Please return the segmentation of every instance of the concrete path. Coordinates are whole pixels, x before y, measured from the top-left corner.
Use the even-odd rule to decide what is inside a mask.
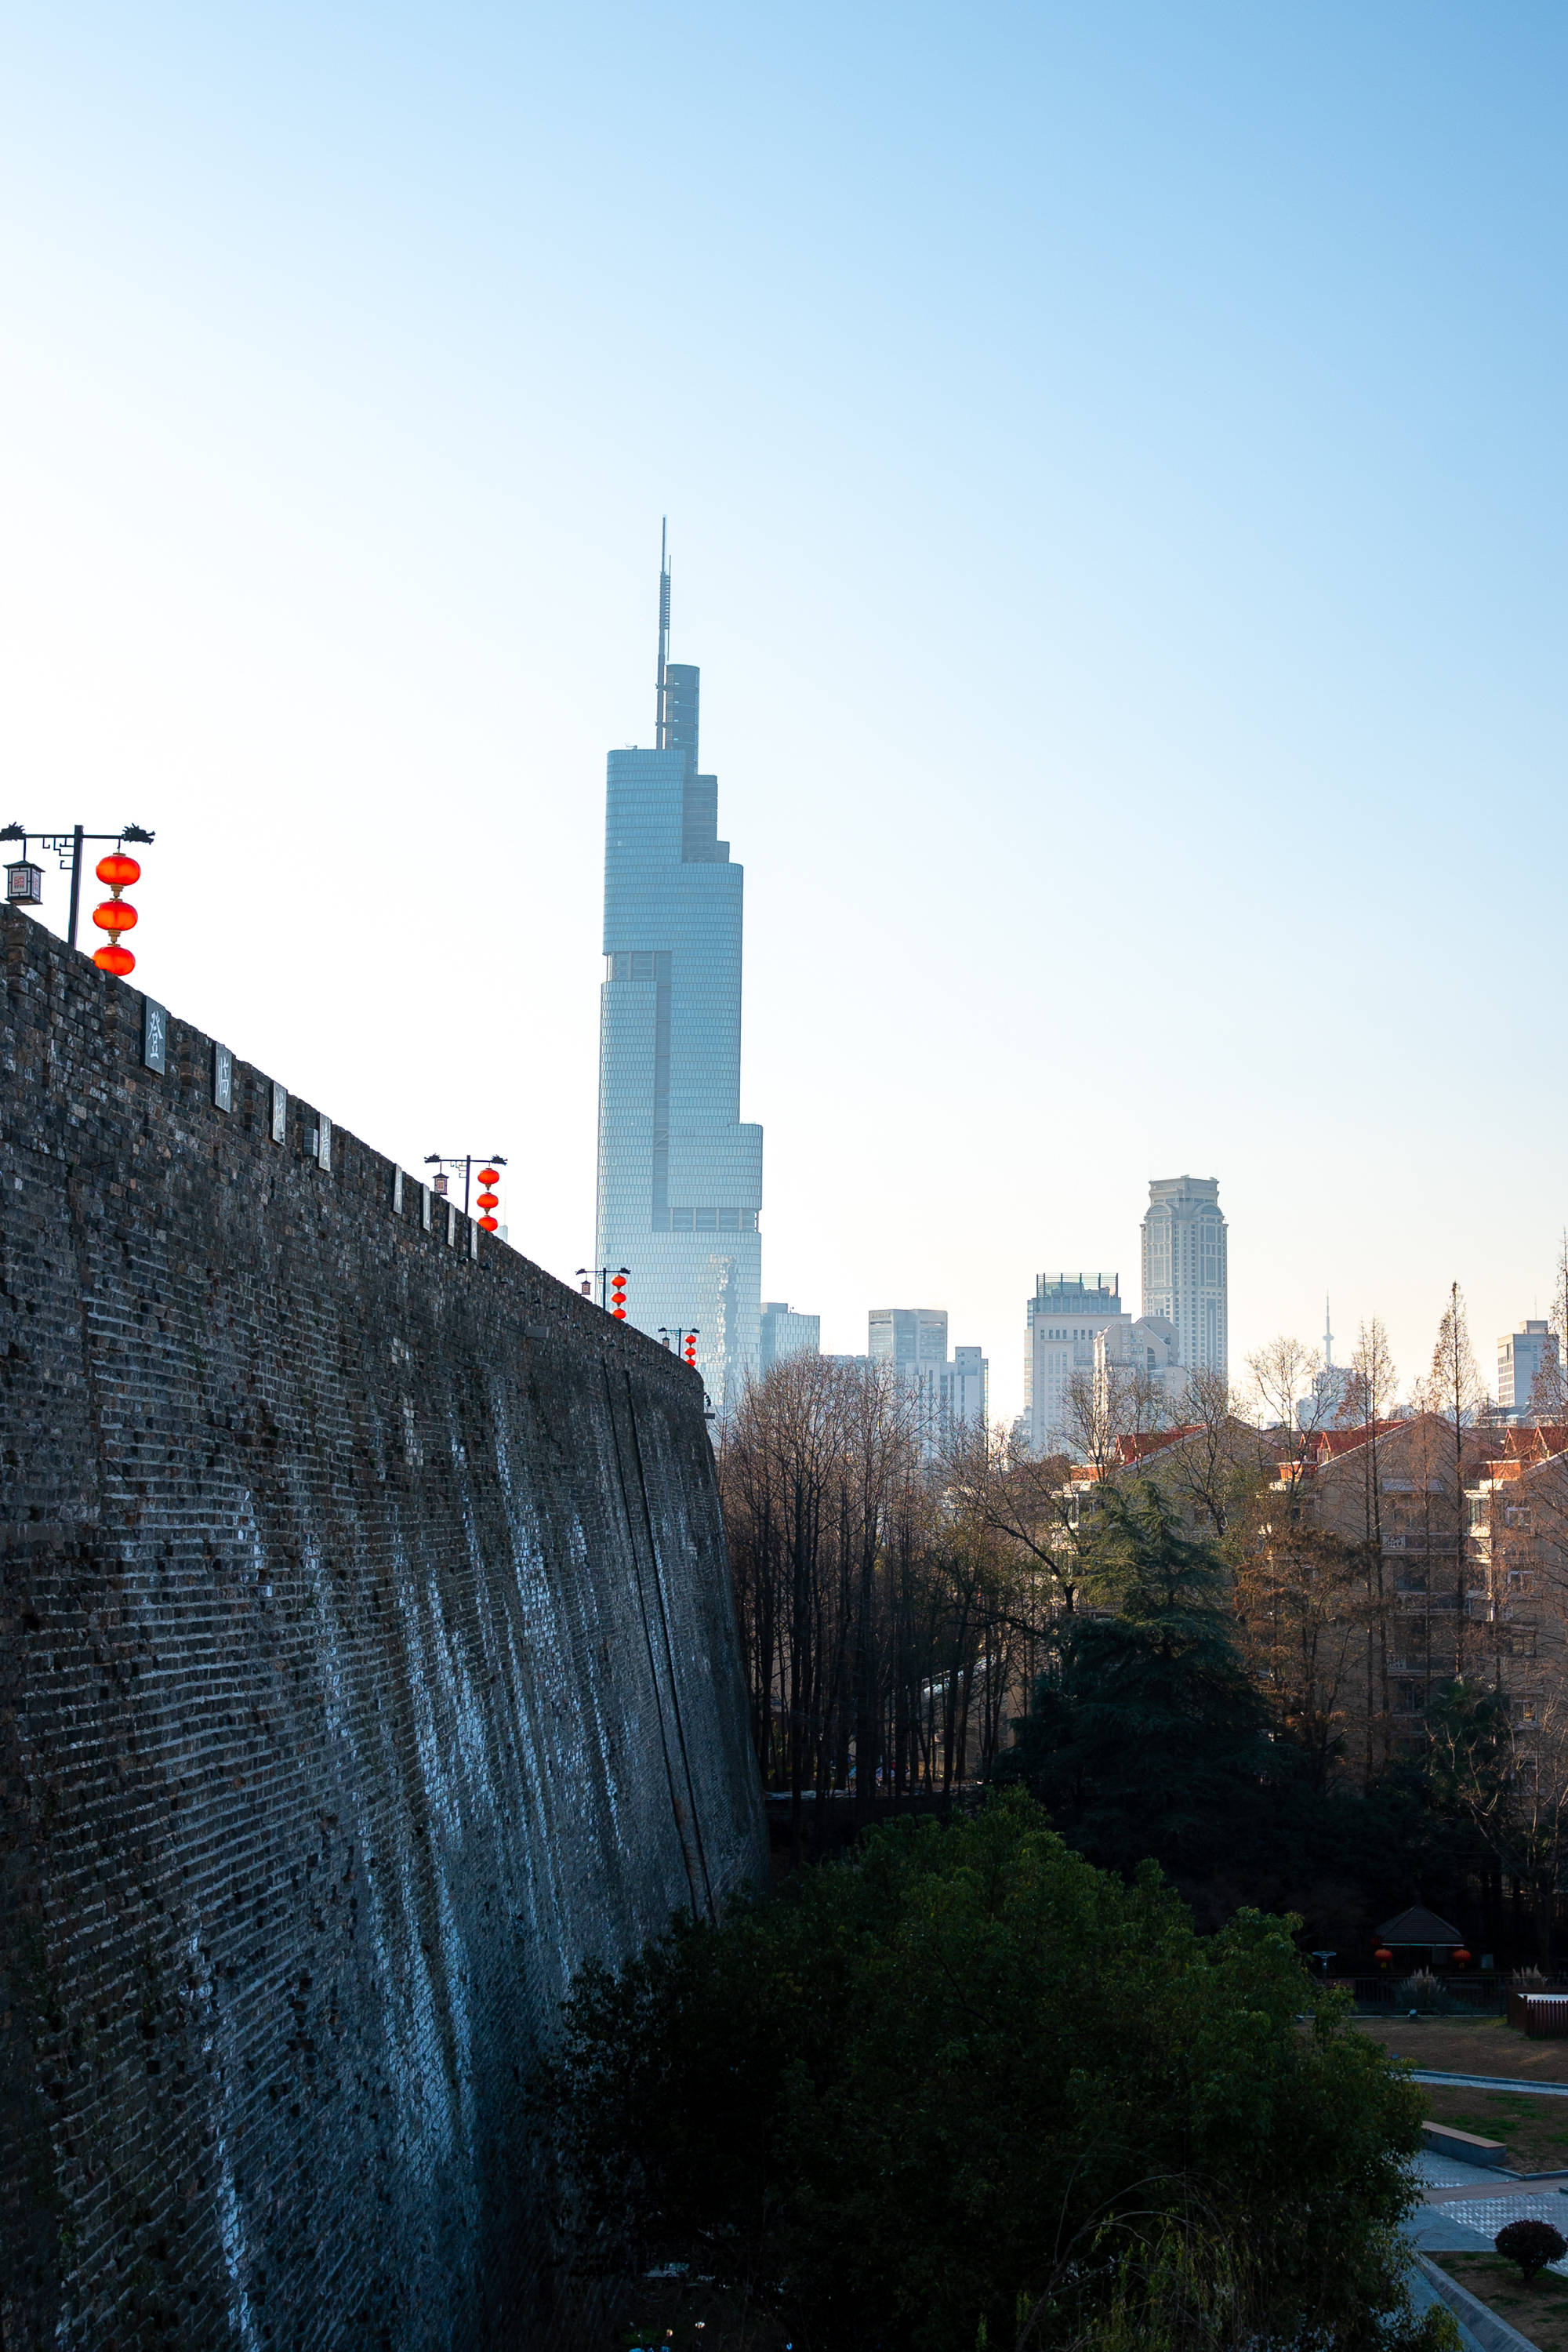
[[[1568,2097],[1568,2083],[1553,2083],[1522,2079],[1415,2070],[1412,2079],[1423,2084],[1459,2087],[1480,2091],[1515,2092],[1552,2096]]]

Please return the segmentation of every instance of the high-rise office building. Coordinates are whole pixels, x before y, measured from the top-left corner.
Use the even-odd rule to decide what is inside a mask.
[[[761,1312],[758,1370],[764,1378],[774,1364],[801,1354],[816,1356],[820,1352],[820,1317],[790,1308],[787,1302],[763,1302]]]
[[[1192,1371],[1227,1371],[1227,1228],[1217,1202],[1217,1180],[1186,1177],[1150,1181],[1150,1204],[1142,1226],[1142,1314],[1167,1318],[1175,1330],[1179,1364]]]
[[[1520,1329],[1500,1338],[1498,1344],[1498,1396],[1500,1407],[1521,1420],[1530,1413],[1534,1398],[1538,1409],[1549,1414],[1555,1407],[1560,1363],[1558,1338],[1546,1319],[1527,1319]]]
[[[669,571],[661,559],[655,746],[608,754],[596,1223],[598,1265],[628,1269],[627,1318],[646,1331],[696,1328],[698,1365],[716,1408],[731,1411],[759,1357],[762,1127],[739,1120],[743,870],[717,835],[717,776],[699,773],[699,669],[668,662]]]
[[[988,1406],[988,1361],[978,1346],[958,1346],[948,1358],[948,1316],[946,1310],[886,1308],[868,1311],[868,1363],[893,1367],[902,1385],[918,1400],[924,1450],[932,1454],[963,1428],[983,1428]]]
[[[1071,1448],[1082,1414],[1082,1400],[1093,1391],[1097,1338],[1110,1329],[1131,1329],[1132,1318],[1122,1310],[1117,1274],[1038,1274],[1034,1296],[1027,1301],[1024,1420],[1031,1452],[1042,1457]]]

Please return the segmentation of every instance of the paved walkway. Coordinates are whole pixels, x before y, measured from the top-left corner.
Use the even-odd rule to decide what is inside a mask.
[[[1497,2231],[1510,2221],[1527,2217],[1545,2218],[1568,2235],[1568,2176],[1561,2189],[1548,2183],[1500,2179],[1496,2169],[1468,2165],[1425,2151],[1415,2158],[1414,2168],[1424,2189],[1424,2202],[1404,2225],[1415,2250],[1426,2254],[1490,2251]],[[1410,2284],[1417,2315],[1440,2301],[1428,2280],[1413,2265]],[[1462,2322],[1456,2321],[1467,2352],[1482,2352],[1478,2340]],[[1568,2276],[1568,2259],[1548,2266],[1558,2275]]]
[[[1428,2084],[1455,2086],[1475,2090],[1523,2093],[1551,2096],[1568,2097],[1568,2083],[1554,2083],[1533,2080],[1415,2070],[1413,2077],[1416,2082]]]

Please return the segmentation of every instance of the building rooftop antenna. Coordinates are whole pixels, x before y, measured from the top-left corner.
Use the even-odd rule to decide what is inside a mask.
[[[1325,1297],[1325,1367],[1332,1368],[1332,1337],[1329,1298],[1326,1293]]]
[[[668,749],[667,698],[667,677],[670,611],[670,577],[668,562],[668,524],[665,517],[661,521],[661,545],[656,719],[656,749]]]

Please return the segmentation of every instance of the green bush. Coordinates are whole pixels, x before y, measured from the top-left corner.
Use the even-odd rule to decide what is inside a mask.
[[[1551,2222],[1536,2218],[1522,2218],[1506,2225],[1493,2239],[1495,2250],[1506,2259],[1515,2263],[1527,2284],[1550,2263],[1560,2260],[1568,2250],[1568,2242]]]
[[[951,1829],[925,1821],[877,1831],[858,1859],[801,1874],[782,1895],[739,1909],[718,1929],[681,1923],[620,1974],[588,1969],[567,2006],[564,2050],[538,2089],[563,2152],[568,2218],[587,2268],[635,2272],[674,2259],[773,2295],[804,2352],[967,2352],[988,2347],[1306,2345],[1366,2348],[1437,2340],[1403,2322],[1401,2217],[1415,2200],[1407,2163],[1419,2144],[1423,2100],[1375,2043],[1351,2030],[1348,2000],[1310,1987],[1284,1922],[1246,1913],[1205,1939],[1151,1866],[1130,1885],[1067,1848],[1029,1798],[1015,1791]]]

